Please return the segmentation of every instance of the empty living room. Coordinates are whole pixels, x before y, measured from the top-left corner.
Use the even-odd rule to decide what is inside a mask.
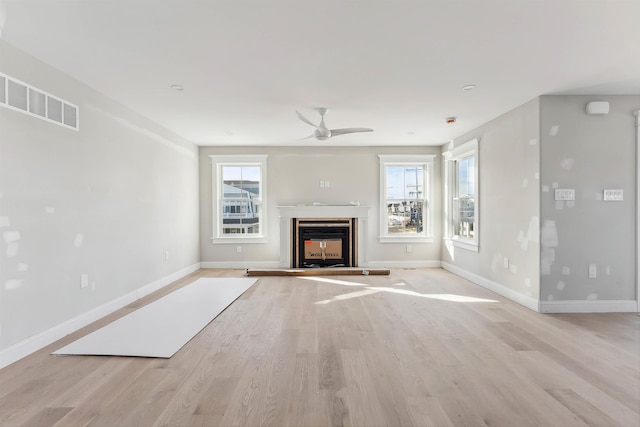
[[[0,0],[0,426],[518,426],[640,426],[640,149],[640,0],[441,1],[141,0]]]

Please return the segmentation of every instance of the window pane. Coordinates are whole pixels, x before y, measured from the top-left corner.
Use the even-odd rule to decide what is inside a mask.
[[[387,166],[386,169],[387,233],[390,234],[422,233],[424,229],[423,219],[424,197],[424,170],[423,166]]]
[[[472,238],[475,236],[474,224],[475,218],[475,156],[471,156],[463,159],[458,162],[457,173],[457,199],[454,206],[457,219],[455,226],[455,233],[461,237]]]
[[[387,200],[388,219],[387,230],[388,234],[422,233],[424,228],[423,219],[424,200]]]
[[[231,234],[260,234],[260,222],[260,166],[237,166],[222,166],[223,194],[221,204],[223,222],[222,227],[222,234],[226,235]]]
[[[405,167],[405,198],[413,199],[417,199],[422,198],[423,194],[423,168],[419,166],[417,167]]]
[[[475,156],[471,156],[461,160],[458,163],[458,197],[467,196],[473,196],[475,192]]]

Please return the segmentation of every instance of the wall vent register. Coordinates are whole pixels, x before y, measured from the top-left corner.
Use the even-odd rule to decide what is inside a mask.
[[[45,92],[41,90],[5,74],[0,73],[0,106],[24,113],[74,130],[79,130],[79,110],[77,106]]]

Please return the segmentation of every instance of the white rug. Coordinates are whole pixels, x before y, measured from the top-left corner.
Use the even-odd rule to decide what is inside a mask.
[[[169,358],[174,354],[227,307],[254,284],[258,280],[251,278],[202,278],[169,294],[99,329],[52,353],[56,355],[107,355]]]

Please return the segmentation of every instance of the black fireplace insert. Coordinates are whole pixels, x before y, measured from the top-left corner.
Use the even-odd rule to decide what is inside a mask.
[[[333,219],[305,220],[295,219],[294,223],[293,244],[293,267],[300,268],[352,267],[357,266],[355,246],[354,244],[356,231],[352,219]]]

